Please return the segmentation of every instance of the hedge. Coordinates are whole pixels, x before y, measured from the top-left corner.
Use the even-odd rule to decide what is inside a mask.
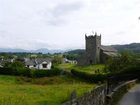
[[[98,83],[99,82],[103,82],[107,79],[107,75],[103,74],[91,74],[84,72],[83,72],[76,70],[72,69],[71,72],[73,75],[81,79],[85,80],[89,82],[93,82]]]
[[[48,77],[57,75],[61,75],[59,74],[63,71],[58,69],[44,70],[32,70],[28,68],[21,68],[17,69],[7,68],[0,68],[0,74],[5,75],[12,75],[19,76],[34,77]]]
[[[111,73],[109,74],[112,79],[113,80],[118,81],[120,81],[124,80],[124,81],[128,80],[137,79],[135,78],[140,79],[140,66],[130,66],[132,65],[126,67],[122,70],[120,71],[122,72],[116,73]]]
[[[51,70],[32,70],[32,76],[35,77],[48,77],[57,75],[61,75],[60,74],[62,71],[58,69],[55,69]]]

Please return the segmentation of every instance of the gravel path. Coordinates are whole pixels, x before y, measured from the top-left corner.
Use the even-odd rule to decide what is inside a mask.
[[[120,101],[118,105],[140,105],[140,84],[137,85],[130,90],[128,91],[130,92],[126,93]]]

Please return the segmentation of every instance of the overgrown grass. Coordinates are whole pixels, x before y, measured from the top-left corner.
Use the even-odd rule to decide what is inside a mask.
[[[62,75],[62,76],[47,77],[39,78],[34,78],[20,77],[16,77],[16,80],[17,84],[32,84],[43,85],[58,84],[71,84],[80,83],[84,83],[84,82],[77,78],[66,75]]]
[[[72,91],[75,90],[77,91],[78,95],[79,96],[85,92],[92,89],[95,85],[82,82],[78,82],[78,80],[75,80],[75,82],[72,78],[62,77],[56,77],[40,78],[40,80],[29,81],[25,81],[23,80],[20,84],[18,80],[18,78],[22,79],[22,78],[13,76],[6,76],[0,75],[0,105],[61,105],[61,103],[69,99]],[[38,81],[44,81],[46,80],[45,84],[37,85],[33,84],[33,82]],[[56,83],[57,81],[61,81],[60,83]],[[57,79],[56,81],[54,80]],[[70,81],[72,80],[73,82]]]
[[[65,64],[61,64],[57,65],[57,68],[69,71],[73,69],[76,69],[77,70],[86,72],[94,74],[95,73],[106,73],[106,71],[104,71],[105,64],[104,66],[104,64],[100,64],[85,66],[79,66],[75,64],[71,64],[67,63]]]

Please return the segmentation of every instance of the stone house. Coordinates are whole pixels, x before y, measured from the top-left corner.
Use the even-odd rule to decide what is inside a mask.
[[[36,58],[34,59],[26,59],[25,62],[25,66],[31,69],[35,69],[44,70],[50,70],[52,66],[52,60],[49,58]]]
[[[105,46],[101,45],[101,35],[98,36],[96,32],[95,35],[91,35],[89,36],[85,35],[86,47],[85,53],[78,59],[78,65],[87,65],[101,63],[105,63],[109,57],[114,57],[118,56],[118,54],[117,50],[113,48],[110,46]]]

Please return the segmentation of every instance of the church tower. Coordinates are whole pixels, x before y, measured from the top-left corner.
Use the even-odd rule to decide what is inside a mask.
[[[87,59],[86,60],[87,64],[93,64],[100,63],[100,54],[101,40],[101,34],[99,37],[96,32],[93,37],[93,35],[87,36],[85,34],[86,48],[86,57]]]

